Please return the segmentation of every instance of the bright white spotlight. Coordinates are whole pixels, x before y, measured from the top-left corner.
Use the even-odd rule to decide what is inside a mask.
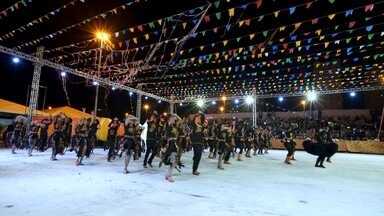
[[[204,106],[204,102],[205,103],[203,99],[198,99],[196,103],[199,108],[200,106],[200,108]]]
[[[21,60],[17,57],[13,57],[12,60],[13,63],[18,64],[20,61]]]
[[[285,99],[281,96],[279,96],[278,99],[279,102],[283,102],[284,100]]]
[[[67,73],[66,75],[66,72],[63,71],[60,73],[61,77],[66,77]]]
[[[147,96],[144,97],[146,101],[148,98]]]
[[[212,105],[216,105],[216,101],[212,101],[212,103],[211,101]]]
[[[112,89],[112,91],[116,90],[116,87],[113,86]]]
[[[96,81],[94,81],[91,83],[95,86],[99,85],[100,84]]]
[[[133,96],[133,92],[129,92],[129,96]]]
[[[350,96],[353,97],[357,96],[356,95],[356,92],[350,92]]]
[[[163,102],[160,100],[158,100],[158,103],[161,104]]]
[[[312,102],[316,101],[318,96],[316,92],[314,91],[309,91],[306,96],[308,101]]]
[[[181,106],[183,106],[183,103],[178,104]]]
[[[250,105],[254,102],[254,98],[251,96],[247,96],[245,99],[245,103],[248,105]]]
[[[239,104],[240,100],[239,102],[239,99],[235,99],[234,102],[235,104]]]

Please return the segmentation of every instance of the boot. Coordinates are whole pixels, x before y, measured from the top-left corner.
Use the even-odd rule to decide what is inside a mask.
[[[76,165],[79,166],[84,164],[82,163],[83,157],[79,157],[76,161]]]
[[[329,163],[331,163],[333,162],[329,159],[331,158],[327,158],[327,160],[325,160]]]
[[[287,164],[291,164],[290,159],[289,161],[289,157],[286,157],[285,162]]]
[[[213,153],[211,152],[209,152],[208,158],[211,159],[213,159]]]
[[[55,155],[52,155],[51,157],[51,161],[56,161],[57,159]]]
[[[200,175],[200,172],[196,171],[192,171],[194,172],[191,174],[198,176]]]
[[[218,169],[224,170],[222,169],[224,169],[222,164],[223,162],[223,158],[222,160],[223,156],[221,155],[219,155],[218,162]]]
[[[239,153],[238,153],[237,157],[237,161],[242,161],[241,156],[243,155]]]
[[[124,172],[125,174],[129,173],[128,168],[129,163],[131,158],[131,155],[129,154],[127,155],[126,153],[124,160],[124,164],[125,168],[124,166]]]
[[[175,182],[175,181],[172,176],[173,174],[173,166],[174,168],[176,163],[174,162],[172,162],[165,177],[165,178],[167,181],[172,183]]]
[[[250,155],[250,150],[247,150],[246,153],[245,157],[246,156],[248,158],[252,157]]]

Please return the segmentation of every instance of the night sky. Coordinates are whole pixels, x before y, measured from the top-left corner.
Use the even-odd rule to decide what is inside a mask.
[[[178,13],[196,7],[204,5],[208,2],[201,0],[190,1],[170,0],[164,0],[160,1],[148,0],[130,7],[123,13],[103,19],[94,21],[58,36],[53,40],[44,40],[41,45],[49,49],[93,38],[95,29],[102,28],[111,32],[115,32],[130,26],[134,26]],[[70,75],[66,79],[66,88],[70,101],[67,100],[60,72],[43,66],[40,85],[45,88],[40,88],[39,109],[42,109],[45,91],[47,91],[45,107],[52,106],[52,107],[70,105],[78,109],[85,108],[89,113],[93,108],[94,104],[95,88],[87,80]],[[82,20],[86,17],[90,17],[128,2],[124,0],[89,0],[74,7],[64,11],[58,16],[34,27],[24,33],[20,33],[13,37],[4,41],[0,41],[1,46],[13,47],[56,31]],[[22,104],[27,104],[28,91],[32,79],[33,65],[23,59],[19,64],[12,63],[12,56],[0,54],[0,97]],[[48,1],[42,0],[34,0],[32,5],[21,9],[0,20],[0,36],[44,14],[71,1],[69,0]],[[123,117],[126,112],[131,113],[135,112],[136,95],[130,96],[128,92],[119,90],[113,91],[109,88],[101,88],[99,103],[99,115],[111,117],[116,116]],[[341,1],[336,1],[335,5],[328,5],[327,0],[318,7],[317,14],[310,14],[297,10],[295,20],[302,20],[309,17],[323,16],[327,13],[363,5],[362,1],[352,1],[347,5]],[[261,110],[270,111],[299,110],[298,103],[302,98],[286,99],[283,104],[278,102],[276,98],[259,101]],[[250,17],[270,12],[279,8],[283,9],[293,5],[303,3],[303,1],[292,0],[280,3],[276,6],[276,1],[265,1],[257,13],[253,14],[255,8],[247,10],[245,14],[239,16]],[[343,97],[343,108],[366,108],[363,94],[359,94],[353,99],[346,93]],[[160,112],[165,112],[168,104],[149,99],[142,102],[151,104],[151,110],[156,108]],[[235,111],[247,111],[248,108],[232,106],[227,103],[228,109]],[[177,109],[182,112],[194,112],[197,108],[184,106]],[[15,2],[11,0],[2,0],[0,4],[0,8],[4,8]],[[33,53],[37,46],[32,46],[20,50],[27,53]],[[238,0],[226,4],[240,5],[238,4],[253,2],[248,0]],[[278,25],[279,23],[265,21],[263,28]],[[193,47],[202,41],[194,40],[184,46]],[[210,41],[225,39],[226,34],[218,38],[208,37]],[[208,112],[217,112],[219,106],[208,108]],[[230,34],[230,37],[247,32],[244,30]],[[175,86],[180,80],[173,80],[168,86]],[[156,93],[156,82],[154,86],[149,85],[153,93]],[[160,75],[156,72],[150,78],[157,79]],[[375,6],[375,12],[382,10],[382,6]],[[184,69],[176,71],[170,71],[170,73],[183,73]],[[231,80],[224,80],[226,86],[230,86]],[[244,78],[231,81],[251,81]],[[226,11],[228,8],[218,8],[217,11]],[[148,75],[144,74],[139,77],[147,79]],[[194,78],[193,83],[197,82],[199,75]],[[236,67],[236,62],[228,64]],[[213,24],[207,23],[208,28]],[[307,31],[313,30],[308,26]],[[367,4],[375,1],[366,1]],[[282,24],[286,21],[282,18]],[[95,48],[96,44],[90,44]],[[52,58],[49,54],[46,58]],[[297,72],[303,74],[303,70]],[[339,67],[346,67],[344,64]],[[160,81],[170,81],[165,79]],[[136,83],[131,86],[135,87]]]

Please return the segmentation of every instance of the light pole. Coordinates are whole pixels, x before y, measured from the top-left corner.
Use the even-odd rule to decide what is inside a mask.
[[[305,139],[306,134],[306,100],[302,100],[301,103],[301,104],[303,107],[304,121],[304,135],[303,133]]]
[[[104,48],[105,43],[109,41],[110,39],[110,35],[107,33],[103,31],[97,31],[95,35],[97,40],[100,41],[100,49],[98,62],[97,73],[97,77],[100,77],[101,68],[102,58],[102,52]],[[96,87],[95,99],[94,110],[94,118],[98,117],[97,116],[98,103],[99,89],[99,83],[95,82],[94,83]]]

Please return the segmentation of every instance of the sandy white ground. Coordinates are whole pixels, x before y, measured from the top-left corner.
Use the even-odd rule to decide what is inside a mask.
[[[241,162],[235,161],[223,171],[216,169],[216,161],[207,159],[205,153],[200,170],[202,175],[198,177],[191,175],[191,153],[185,157],[186,167],[181,175],[175,175],[176,183],[169,183],[164,180],[165,168],[143,169],[141,160],[132,163],[130,169],[133,172],[127,175],[122,174],[122,160],[107,163],[105,158],[106,152],[97,149],[94,159],[85,161],[85,166],[78,167],[74,166],[74,154],[71,153],[59,158],[56,162],[49,161],[49,152],[36,154],[29,159],[24,151],[14,156],[4,149],[0,151],[0,216],[48,215],[61,216],[74,215],[78,216],[95,215],[176,215],[180,216],[199,215],[254,215],[299,215],[324,216],[355,215],[380,216],[384,215],[384,156],[370,155],[336,154],[333,159],[334,163],[326,164],[327,169],[314,168],[314,157],[304,152],[297,152],[297,161],[292,167],[282,163],[285,151],[272,151],[267,155],[255,157]]]

